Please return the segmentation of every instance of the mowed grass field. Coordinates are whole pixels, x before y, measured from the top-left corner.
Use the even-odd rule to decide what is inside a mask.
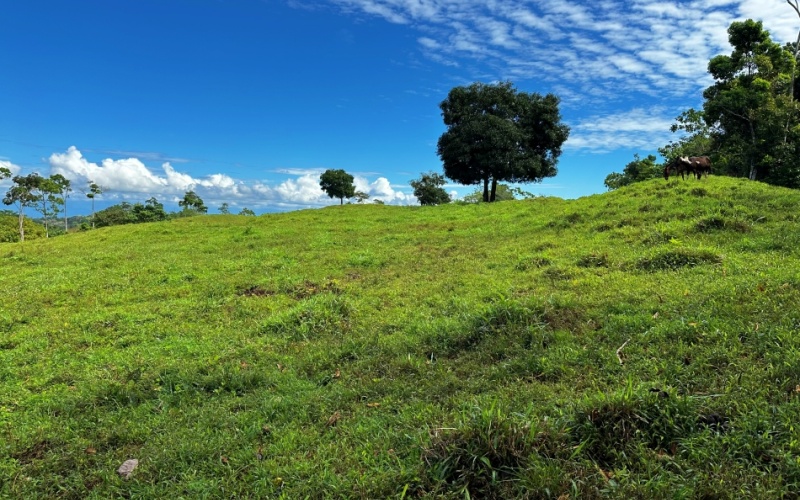
[[[114,227],[0,247],[0,497],[23,498],[601,498],[754,498],[797,497],[800,483],[800,193],[739,179],[713,177],[699,181],[656,180],[577,200],[547,198],[490,204],[413,207],[354,205],[253,217],[211,215],[151,224]],[[116,473],[121,463],[134,458],[140,462],[127,481]]]

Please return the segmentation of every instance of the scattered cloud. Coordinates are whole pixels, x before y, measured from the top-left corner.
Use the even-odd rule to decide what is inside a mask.
[[[177,163],[187,163],[191,161],[190,159],[170,156],[163,153],[155,152],[142,152],[132,151],[110,150],[86,150],[89,152],[119,156],[134,157],[144,161],[154,161]]]
[[[590,106],[623,109],[627,102],[650,102],[662,105],[662,117],[632,109],[621,117],[630,119],[640,117],[646,121],[637,129],[628,119],[622,130],[615,126],[618,115],[597,115],[609,129],[591,131],[586,120],[573,128],[575,136],[570,139],[570,148],[604,151],[619,147],[648,146],[655,133],[651,126],[659,124],[665,133],[676,114],[663,105],[699,95],[712,81],[707,72],[708,61],[715,55],[731,52],[726,31],[731,22],[750,18],[762,20],[776,42],[795,41],[800,27],[800,19],[783,0],[607,0],[587,4],[566,0],[364,0],[328,0],[348,14],[372,15],[392,23],[408,24],[419,32],[418,49],[432,61],[452,67],[477,68],[473,63],[482,62],[490,67],[491,79],[513,79],[525,90],[530,84],[561,96],[564,108],[584,109]]]
[[[568,150],[584,150],[596,153],[603,153],[622,148],[638,148],[652,150],[654,144],[667,144],[672,137],[670,127],[679,112],[675,111],[671,114],[665,110],[660,108],[644,109],[639,107],[629,111],[613,114],[594,116],[584,119],[572,127],[570,136],[564,147]]]
[[[272,171],[272,172],[280,174],[297,175],[295,176],[308,175],[316,175],[318,176],[326,170],[323,168],[280,168]]]

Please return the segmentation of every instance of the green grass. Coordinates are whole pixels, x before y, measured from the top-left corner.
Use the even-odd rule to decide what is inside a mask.
[[[97,230],[0,247],[0,497],[352,498],[526,498],[770,498],[796,495],[800,488],[800,229],[800,193],[727,177],[698,181],[653,181],[578,200],[543,198],[525,201],[434,207],[346,206],[257,217],[207,216]],[[115,471],[129,457],[140,461],[129,481]]]

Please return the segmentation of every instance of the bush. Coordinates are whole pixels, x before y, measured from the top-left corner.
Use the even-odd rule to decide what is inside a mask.
[[[0,242],[19,242],[19,222],[17,216],[8,216],[2,215],[0,218]],[[41,238],[45,236],[44,227],[25,217],[23,225],[26,240],[31,239]]]
[[[649,271],[676,270],[685,267],[693,267],[704,264],[718,264],[722,262],[722,256],[708,250],[698,249],[678,249],[674,250],[663,251],[650,256],[639,259],[634,266],[640,270]]]

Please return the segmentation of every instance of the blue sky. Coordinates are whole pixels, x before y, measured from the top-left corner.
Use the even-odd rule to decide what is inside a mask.
[[[442,171],[435,144],[444,129],[438,105],[452,87],[476,82],[513,81],[519,90],[560,95],[563,120],[572,128],[555,177],[523,188],[538,194],[571,198],[604,192],[603,179],[633,159],[633,154],[653,154],[673,137],[668,128],[682,110],[702,105],[701,91],[711,83],[705,68],[712,55],[730,52],[726,30],[732,20],[760,19],[778,42],[794,41],[800,25],[797,15],[784,0],[701,0],[668,2],[651,0],[579,2],[560,0],[78,0],[3,1],[0,40],[0,163],[16,173],[61,173],[73,180],[72,213],[88,213],[88,204],[79,190],[91,179],[105,187],[101,207],[121,201],[143,201],[153,195],[171,208],[187,189],[194,189],[214,211],[222,202],[263,212],[338,204],[319,191],[318,175],[327,168],[343,169],[355,175],[358,188],[391,204],[415,203],[408,182],[427,170]],[[473,191],[473,186],[447,185],[458,197]]]

